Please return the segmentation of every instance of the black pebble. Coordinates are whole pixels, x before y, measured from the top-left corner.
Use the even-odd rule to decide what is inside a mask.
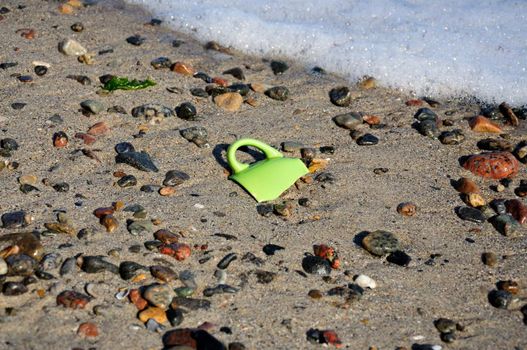
[[[60,182],[53,185],[53,189],[58,192],[68,192],[70,188],[69,184],[65,182]]]
[[[199,97],[206,98],[209,96],[207,92],[204,89],[200,88],[192,88],[191,90],[190,88],[190,93],[194,96]]]
[[[269,255],[274,255],[276,251],[282,250],[286,249],[283,247],[278,245],[272,244],[267,244],[263,247],[263,251],[266,255],[271,256]]]
[[[5,138],[0,141],[0,146],[4,149],[11,151],[14,151],[18,149],[19,148],[18,144],[15,139],[9,138]]]
[[[379,139],[375,136],[371,134],[367,133],[367,134],[360,136],[356,141],[358,145],[376,145],[379,141]]]
[[[11,106],[14,110],[20,110],[24,108],[27,104],[26,103],[16,102],[14,103],[12,103]]]
[[[38,65],[36,67],[35,65],[34,71],[36,75],[41,76],[45,75],[48,71],[48,68],[44,66]]]
[[[118,153],[134,152],[135,150],[134,146],[131,143],[127,142],[123,142],[116,144],[115,149],[115,151]]]
[[[280,75],[282,74],[289,69],[289,67],[286,62],[280,61],[272,61],[270,65],[272,70],[275,75]]]
[[[127,38],[126,41],[130,44],[134,45],[135,46],[139,46],[143,44],[145,42],[146,38],[142,37],[139,35],[135,35]]]
[[[226,269],[230,264],[232,262],[237,259],[237,254],[235,253],[228,253],[217,265],[217,267],[220,269]]]
[[[260,204],[258,205],[257,205],[256,209],[258,213],[259,214],[265,217],[270,217],[272,214],[274,210],[274,208],[273,204]]]
[[[399,250],[394,252],[393,252],[388,255],[387,260],[388,262],[401,266],[408,266],[411,260],[411,257],[404,252]]]
[[[245,80],[245,76],[242,69],[238,67],[237,67],[230,69],[223,72],[222,74],[226,74],[231,75],[237,79],[240,80]]]
[[[179,118],[190,121],[194,121],[198,120],[197,113],[197,111],[195,107],[192,103],[188,102],[185,102],[175,108],[176,113]]]

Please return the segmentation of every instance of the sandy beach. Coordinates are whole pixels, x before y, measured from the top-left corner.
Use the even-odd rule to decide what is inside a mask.
[[[490,137],[503,142],[495,150],[512,152],[524,138],[525,119],[515,126],[499,112],[489,115],[500,130],[497,134],[472,130],[468,120],[482,113],[480,105],[461,98],[428,102],[410,92],[392,90],[376,84],[356,84],[332,74],[319,73],[282,57],[254,57],[232,50],[207,49],[204,44],[159,24],[140,8],[116,2],[75,2],[6,0],[0,15],[0,107],[1,139],[15,139],[18,148],[2,143],[0,252],[0,282],[0,349],[315,349],[336,346],[307,340],[309,329],[334,330],[346,349],[449,349],[527,349],[526,239],[523,226],[500,232],[489,218],[498,214],[491,205],[474,209],[485,216],[483,223],[462,219],[456,212],[467,205],[453,184],[463,176],[475,182],[486,204],[496,199],[523,201],[517,189],[527,174],[522,161],[509,181],[483,178],[461,167],[462,157],[484,152],[477,143]],[[299,181],[269,206],[261,205],[229,177],[225,154],[229,145],[243,136],[258,139],[281,150],[286,141],[287,157],[302,158],[301,148],[313,148],[320,168]],[[173,306],[160,307],[159,322],[142,322],[138,303],[129,302],[129,290],[143,291],[156,283],[168,285]],[[392,233],[404,258],[399,264],[366,251],[361,241],[368,233],[380,230]],[[335,248],[341,265],[324,276],[306,272],[302,260],[321,244]],[[444,144],[436,137],[422,136],[415,114],[422,107],[435,112],[439,133],[460,129],[459,144]],[[127,141],[150,156],[159,172],[143,171],[126,163],[116,163],[116,145]],[[215,104],[216,88],[237,83],[253,86],[232,113]],[[161,229],[172,231],[181,243],[191,248],[191,255],[180,262],[162,250],[153,233]],[[157,85],[144,89],[104,92],[100,78],[107,74],[141,80],[150,79]],[[175,329],[195,329],[199,327],[223,344],[201,339],[188,347],[167,343],[167,334]],[[155,69],[150,62],[162,56],[218,79],[214,83],[165,68]],[[489,302],[489,295],[499,281],[513,281],[519,286],[506,292],[506,306],[500,309]],[[174,115],[166,117],[133,117],[132,109],[147,104],[169,107]],[[434,322],[442,317],[458,323],[454,342],[444,342]],[[181,136],[182,129],[205,127],[207,144],[200,147]],[[366,117],[350,130],[335,125],[334,116],[354,112]],[[336,106],[329,98],[331,89],[348,86],[352,102],[347,106]],[[93,211],[109,207],[118,226],[109,233]],[[59,50],[61,41],[73,39],[86,49],[85,55],[66,55]],[[364,274],[375,280],[377,288],[354,292],[354,276]],[[33,254],[33,266],[26,272],[15,272],[16,256]],[[285,86],[290,94],[284,102],[269,97],[262,91],[277,86]],[[187,101],[196,107],[198,117],[178,118],[176,108]],[[126,280],[115,268],[132,261],[143,266]],[[177,276],[164,280],[150,272],[152,266],[169,267]],[[189,175],[175,184],[162,185],[171,169]],[[81,309],[78,296],[63,303],[64,290],[82,293],[88,302]],[[398,205],[412,201],[417,208],[414,216],[400,215]],[[285,61],[289,68],[279,75],[272,72],[271,61]],[[164,315],[178,309],[183,322],[172,326]],[[230,292],[203,295],[218,284],[231,286]],[[218,263],[231,252],[237,257],[218,273]],[[23,211],[27,219],[9,222],[5,214]],[[183,286],[193,289],[190,298],[206,302],[184,303]],[[111,263],[89,269],[87,256]],[[239,67],[245,76],[243,81],[223,72]],[[483,264],[482,253],[494,253],[494,264]],[[126,41],[134,34],[145,40],[138,46]],[[96,334],[83,334],[81,323],[97,329]],[[30,250],[18,241],[23,235],[34,244]],[[237,152],[241,160],[250,161],[252,152]],[[36,74],[35,65],[48,67],[43,75]],[[69,142],[57,140],[58,132],[66,133]],[[93,99],[91,113],[81,102]],[[73,31],[74,23],[82,23],[83,31]],[[140,232],[129,229],[135,220]],[[129,182],[121,181],[124,175],[133,175]],[[194,282],[180,277],[192,274]],[[161,188],[171,195],[160,195]]]

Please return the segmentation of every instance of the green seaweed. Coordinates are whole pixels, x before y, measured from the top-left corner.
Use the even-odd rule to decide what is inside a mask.
[[[141,81],[135,79],[131,81],[125,77],[118,77],[114,76],[108,81],[104,84],[103,89],[108,91],[112,91],[120,89],[123,90],[135,90],[147,88],[157,84],[153,81],[148,79]]]

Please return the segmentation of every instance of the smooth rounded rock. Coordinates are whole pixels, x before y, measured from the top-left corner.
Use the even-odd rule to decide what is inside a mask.
[[[326,259],[316,256],[309,255],[304,257],[302,261],[302,267],[304,271],[311,274],[321,275],[323,276],[331,274],[331,264]]]
[[[66,39],[62,41],[59,44],[58,48],[60,52],[68,56],[78,56],[86,54],[88,52],[86,48],[83,46],[77,41],[72,39]]]
[[[378,230],[378,231],[371,232],[364,237],[362,241],[362,245],[367,251],[376,256],[380,256],[391,253],[400,249],[398,240],[393,234],[387,231]]]
[[[329,93],[330,101],[334,104],[338,106],[345,107],[349,106],[351,102],[351,93],[348,87],[341,86],[343,87],[339,87],[331,89]]]
[[[463,163],[463,167],[476,175],[486,178],[497,179],[509,178],[515,176],[519,170],[519,161],[509,152],[491,152],[481,154],[473,155],[467,158]]]
[[[151,304],[155,306],[160,308],[165,309],[171,304],[174,294],[172,290],[168,285],[164,284],[153,284],[155,285],[148,286],[143,293],[143,297]]]

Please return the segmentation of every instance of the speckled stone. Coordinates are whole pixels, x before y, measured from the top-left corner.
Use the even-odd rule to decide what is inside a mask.
[[[391,253],[395,251],[400,250],[400,246],[397,238],[391,233],[387,231],[378,230],[378,231],[371,232],[364,237],[362,241],[362,246],[369,252],[374,255],[380,256]]]

